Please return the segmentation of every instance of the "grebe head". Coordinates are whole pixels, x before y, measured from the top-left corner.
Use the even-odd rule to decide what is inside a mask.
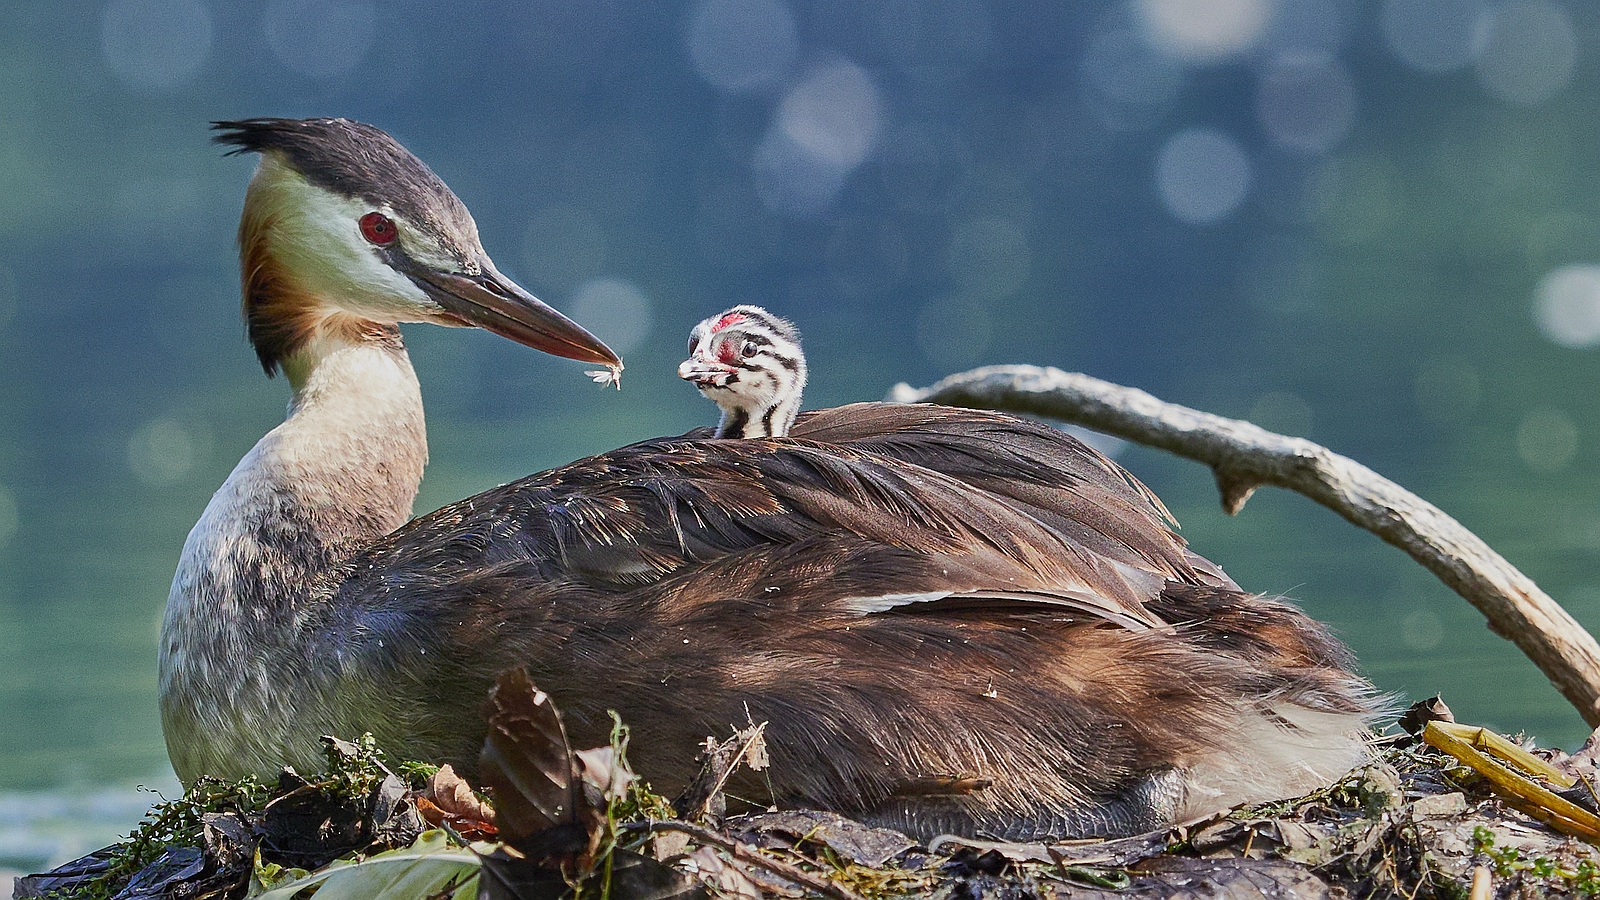
[[[702,321],[692,330],[688,344],[689,358],[679,366],[679,376],[695,384],[704,395],[719,405],[723,414],[717,437],[784,437],[798,412],[807,372],[798,330],[792,323],[753,305],[738,305]]]
[[[462,201],[422,162],[381,129],[344,119],[258,119],[214,123],[217,142],[261,154],[262,160],[248,191],[239,234],[243,273],[243,301],[250,339],[269,376],[323,338],[372,336],[405,321],[481,327],[551,354],[622,369],[619,357],[594,336],[499,273],[481,245],[475,223]]]

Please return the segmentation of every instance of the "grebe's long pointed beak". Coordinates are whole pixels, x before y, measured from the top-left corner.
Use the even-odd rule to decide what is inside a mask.
[[[442,271],[422,265],[411,267],[408,274],[438,304],[464,324],[478,326],[538,350],[558,356],[603,365],[618,371],[622,366],[621,359],[604,343],[560,312],[539,300],[498,271],[486,256],[479,259],[481,273],[475,276]]]

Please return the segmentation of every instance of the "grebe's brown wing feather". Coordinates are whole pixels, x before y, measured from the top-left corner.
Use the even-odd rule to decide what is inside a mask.
[[[1101,614],[1109,621],[1150,626],[1163,624],[1145,609],[1169,576],[1153,565],[1106,556],[1024,502],[993,494],[942,473],[846,445],[823,445],[801,439],[710,441],[660,439],[627,447],[498,488],[421,518],[368,551],[393,576],[416,567],[480,566],[519,557],[535,564],[546,580],[573,580],[600,589],[619,590],[651,583],[682,569],[834,535],[896,551],[903,562],[891,571],[862,570],[859,597],[1007,590],[1037,594],[1043,602]]]
[[[998,496],[1005,496],[1102,555],[1128,564],[1146,566],[1178,582],[1237,590],[1241,589],[1217,564],[1189,550],[1172,527],[1172,518],[1157,496],[1131,474],[1093,448],[1042,423],[986,411],[925,404],[860,403],[802,414],[790,434],[811,440],[846,444],[933,469]],[[711,436],[710,428],[686,434]]]
[[[320,621],[305,623],[306,652],[360,655],[350,669],[406,684],[394,692],[421,701],[371,728],[394,746],[452,747],[449,760],[472,769],[483,734],[476,700],[503,668],[525,665],[566,711],[575,740],[604,740],[614,708],[635,728],[636,760],[658,789],[672,790],[692,776],[692,745],[749,717],[772,722],[775,800],[842,809],[913,830],[994,828],[997,834],[1092,833],[1152,828],[1207,807],[1206,790],[1228,801],[1286,795],[1359,759],[1362,698],[1334,641],[1292,608],[1214,586],[1121,470],[1060,432],[987,413],[865,408],[871,428],[843,414],[798,437],[772,440],[659,439],[627,447],[486,492],[417,520],[348,561]],[[902,787],[939,774],[994,777],[994,786],[951,804],[899,798]]]
[[[1140,566],[1177,581],[1210,580],[1194,570],[1199,557],[1187,551],[1184,541],[1172,530],[1170,514],[1152,492],[1120,466],[1081,441],[1043,423],[991,412],[924,404],[860,403],[802,414],[790,433],[792,437],[850,446],[931,469],[1007,500],[1096,553],[1125,564]]]

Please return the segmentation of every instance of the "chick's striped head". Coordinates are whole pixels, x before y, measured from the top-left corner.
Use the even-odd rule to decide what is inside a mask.
[[[739,305],[701,321],[692,331],[688,343],[689,358],[679,366],[679,376],[695,384],[701,392],[721,408],[722,416],[717,433],[718,438],[780,437],[786,434],[798,413],[807,372],[798,331],[793,324],[754,305]]]

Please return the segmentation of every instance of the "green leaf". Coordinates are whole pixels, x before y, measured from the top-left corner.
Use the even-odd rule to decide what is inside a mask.
[[[449,891],[453,900],[473,900],[477,895],[480,860],[470,849],[454,845],[442,830],[428,830],[409,847],[385,852],[358,861],[336,862],[316,873],[279,882],[263,892],[250,894],[257,900],[293,900],[315,886],[317,900],[367,900],[376,896],[398,900],[425,900]]]

